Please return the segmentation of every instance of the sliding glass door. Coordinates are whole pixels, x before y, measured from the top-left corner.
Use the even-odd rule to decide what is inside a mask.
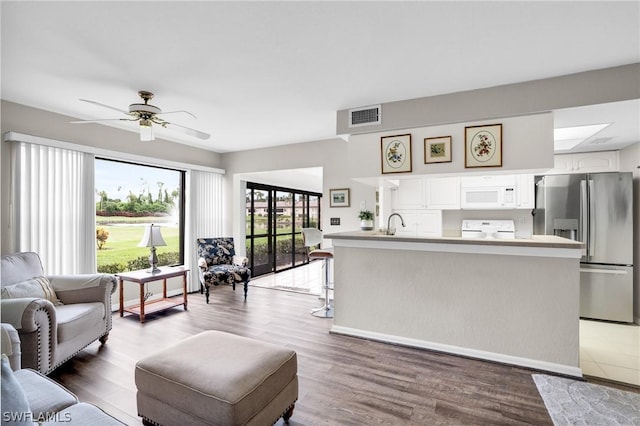
[[[301,231],[303,227],[317,227],[320,219],[320,202],[321,194],[254,183],[247,183],[246,202],[246,245],[253,276],[258,276],[287,269],[306,263],[305,249],[303,244]]]

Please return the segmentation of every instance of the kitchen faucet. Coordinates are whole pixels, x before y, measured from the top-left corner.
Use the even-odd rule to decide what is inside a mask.
[[[392,213],[388,218],[388,222],[387,226],[386,235],[394,235],[395,233],[395,228],[392,228],[390,227],[391,219],[393,216],[397,216],[400,218],[402,227],[406,227],[406,226],[403,219],[401,215],[397,213]]]

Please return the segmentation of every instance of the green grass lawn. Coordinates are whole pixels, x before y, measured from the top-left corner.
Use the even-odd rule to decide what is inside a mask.
[[[119,216],[96,216],[96,222],[98,226],[103,226],[113,224],[120,224],[124,223],[128,224],[143,223],[145,224],[152,223],[156,224],[161,223],[167,223],[174,222],[175,218],[168,216],[133,217]]]
[[[97,250],[97,266],[115,263],[125,263],[130,260],[142,256],[148,256],[151,249],[144,247],[136,247],[144,234],[145,224],[156,218],[148,218],[144,225],[141,220],[139,225],[132,224],[122,225],[97,225],[104,228],[109,232],[109,236],[102,250]],[[179,251],[179,228],[175,227],[161,227],[161,233],[168,246],[157,247],[157,254]]]

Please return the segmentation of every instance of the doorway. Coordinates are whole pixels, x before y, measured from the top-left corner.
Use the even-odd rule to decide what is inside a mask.
[[[284,270],[308,263],[301,233],[303,227],[318,227],[320,220],[320,201],[323,194],[261,184],[247,182],[246,197],[246,251],[250,266],[254,277]]]

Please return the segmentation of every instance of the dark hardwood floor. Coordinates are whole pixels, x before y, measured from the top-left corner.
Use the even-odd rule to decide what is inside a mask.
[[[234,292],[227,286],[213,289],[210,305],[205,305],[203,296],[198,293],[189,295],[189,311],[178,308],[148,316],[145,324],[138,323],[138,316],[128,315],[122,318],[115,312],[113,316],[113,329],[105,346],[95,343],[50,375],[77,395],[81,401],[93,403],[127,424],[136,425],[142,424],[137,416],[134,377],[134,367],[137,360],[203,330],[219,330],[287,346],[298,353],[299,397],[290,425],[514,425],[518,424],[551,425],[551,421],[530,375],[536,371],[439,353],[330,334],[331,320],[317,318],[309,315],[309,309],[320,304],[316,296],[254,287],[250,288],[247,302],[243,303],[242,291]],[[215,363],[216,359],[202,359],[202,368]],[[184,357],[197,357],[198,353],[185,353]]]

